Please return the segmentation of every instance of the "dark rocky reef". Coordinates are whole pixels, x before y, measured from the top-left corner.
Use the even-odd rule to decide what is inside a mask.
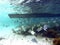
[[[55,38],[53,41],[53,45],[60,45],[60,38]]]
[[[50,38],[59,38],[60,36],[60,26],[58,26],[50,27],[45,30],[44,31],[43,26],[41,30],[40,28],[42,27],[35,25],[33,28],[33,26],[25,29],[25,31],[21,30],[16,30],[18,31],[13,30],[13,33],[20,35],[28,36],[29,35],[33,35],[37,37],[38,36],[40,36]],[[39,29],[38,30],[38,28],[39,28]]]

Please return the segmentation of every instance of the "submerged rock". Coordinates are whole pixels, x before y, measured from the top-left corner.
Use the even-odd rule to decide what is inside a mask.
[[[34,38],[30,41],[37,43],[39,42]]]
[[[50,29],[45,33],[45,37],[46,36],[50,38],[55,38],[57,33],[57,32],[53,30],[55,29]]]
[[[6,38],[0,37],[0,40],[2,40]]]
[[[55,38],[53,41],[53,45],[60,45],[60,38]]]
[[[50,25],[44,25],[40,27],[40,26],[35,25],[33,28],[33,26],[29,26],[25,28],[24,27],[22,29],[20,29],[16,31],[13,30],[13,33],[20,35],[29,36],[27,35],[32,35],[37,37],[38,36],[46,37],[51,38],[53,38],[60,37],[60,33],[59,29],[60,31],[60,26],[56,27],[57,26],[51,27],[48,26]],[[24,30],[21,30],[23,29],[24,28]]]

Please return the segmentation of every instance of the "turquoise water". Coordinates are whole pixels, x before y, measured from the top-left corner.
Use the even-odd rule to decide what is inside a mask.
[[[9,17],[8,16],[9,12],[10,14],[12,10],[12,6],[10,5],[8,0],[0,0],[0,27],[3,27],[7,25],[12,25],[13,23]]]
[[[4,0],[0,0],[1,4],[0,5],[0,27],[11,26],[9,27],[14,27],[16,25],[23,25],[28,24],[26,25],[31,24],[45,23],[43,22],[48,23],[49,23],[49,20],[51,22],[56,21],[60,21],[59,19],[60,19],[60,18],[57,18],[58,17],[54,18],[53,17],[51,18],[31,18],[29,19],[25,18],[27,19],[22,18],[18,19],[14,19],[9,18],[8,14],[10,14],[14,12],[13,7],[13,6],[9,4],[11,3],[7,0],[2,1]],[[22,9],[22,8],[21,7],[21,9]],[[17,21],[18,20],[18,23]]]
[[[5,44],[4,45],[8,45],[8,43],[9,43],[9,45],[12,44],[12,45],[19,45],[20,44],[20,42],[22,42],[21,44],[23,45],[23,42],[24,42],[24,45],[25,45],[25,43],[26,41],[30,40],[27,38],[24,39],[22,37],[23,41],[19,41],[19,40],[21,37],[19,37],[19,39],[17,39],[15,38],[15,35],[13,36],[13,34],[11,33],[12,32],[12,29],[16,29],[16,27],[18,27],[18,26],[25,26],[25,25],[36,25],[36,24],[39,25],[39,24],[42,24],[43,25],[43,24],[55,25],[56,24],[58,25],[60,24],[60,20],[59,19],[60,19],[60,17],[59,18],[57,17],[54,18],[52,17],[52,18],[48,18],[48,17],[47,18],[11,18],[8,16],[8,14],[12,14],[12,13],[15,13],[15,10],[13,10],[14,7],[12,5],[11,6],[9,0],[0,0],[0,37],[6,38],[5,42],[4,40],[2,40],[2,43],[0,42],[1,45]],[[28,13],[23,11],[21,13]],[[45,42],[44,45],[45,45],[46,41]],[[12,35],[12,38],[11,35]],[[42,44],[42,41],[41,44]],[[11,38],[9,39],[9,38]],[[10,40],[10,39],[12,39]],[[24,41],[25,40],[25,42]],[[9,42],[7,43],[7,42]],[[12,42],[10,43],[10,42]],[[31,42],[29,44],[30,44]],[[19,10],[19,9],[18,9]],[[18,37],[18,36],[17,36]],[[35,36],[34,36],[35,37]],[[29,37],[30,38],[30,37]],[[16,40],[15,40],[16,39]],[[27,40],[28,39],[28,40]],[[26,44],[27,44],[27,43]]]
[[[59,21],[60,17],[58,18],[59,17],[52,18],[54,17],[48,18],[50,17],[44,18],[11,18],[7,15],[10,14],[15,13],[16,8],[14,11],[13,7],[14,8],[11,4],[10,6],[10,2],[7,0],[0,0],[0,35],[1,33],[0,38],[1,36],[4,37],[4,36],[7,37],[9,35],[12,29],[20,26],[32,25],[36,25],[43,24],[41,25],[48,24],[52,26],[56,25],[60,25],[60,19]],[[17,9],[20,11],[20,9],[24,11],[21,12],[19,13],[27,13],[28,12],[29,14],[28,10],[27,12],[24,12],[25,7],[24,10],[22,7]],[[29,10],[30,10],[30,9],[29,8]]]
[[[12,18],[14,19],[9,18],[8,14],[11,14],[15,12],[15,10],[13,10],[13,6],[9,4],[11,3],[7,0],[2,1],[4,0],[0,0],[0,31],[2,27],[3,28],[7,27],[6,28],[8,27],[11,28],[12,27],[13,28],[17,26],[28,25],[41,24],[51,24],[55,23],[53,24],[58,23],[60,22],[59,18],[60,20],[60,16],[58,19],[58,17],[52,18],[54,17],[50,18]],[[20,10],[22,8],[21,6]],[[24,13],[24,11],[21,12]]]

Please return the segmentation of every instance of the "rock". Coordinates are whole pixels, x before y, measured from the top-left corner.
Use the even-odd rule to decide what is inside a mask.
[[[49,38],[56,38],[57,34],[57,32],[53,29],[48,29],[45,33],[44,35]]]
[[[42,27],[41,27],[37,29],[38,32],[42,30]]]
[[[31,35],[32,34],[27,31],[22,31],[21,34],[27,36],[27,35]]]
[[[53,45],[60,45],[60,38],[55,38],[53,41]]]
[[[34,38],[30,41],[37,43],[38,43],[36,39]]]
[[[1,37],[0,36],[0,40],[6,39]]]
[[[45,24],[43,27],[43,28],[46,32],[47,30],[49,27],[50,26]]]
[[[33,31],[31,31],[31,34],[34,35],[36,33]]]

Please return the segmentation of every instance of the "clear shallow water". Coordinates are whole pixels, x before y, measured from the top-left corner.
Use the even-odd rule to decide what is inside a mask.
[[[51,24],[52,25],[53,23],[56,24],[57,23],[60,24],[60,20],[59,19],[60,19],[60,17],[58,18],[58,17],[54,18],[53,17],[52,18],[29,18],[29,19],[28,18],[9,18],[8,14],[12,14],[12,13],[15,13],[15,10],[13,10],[14,7],[12,5],[11,6],[9,0],[0,0],[0,31],[2,31],[2,32],[6,30],[10,31],[10,29],[17,27],[17,26],[22,26],[22,25],[34,25],[34,24],[49,24],[50,25]],[[6,32],[4,32],[5,34]],[[4,30],[2,31],[2,30]],[[22,8],[23,9],[23,8]],[[23,11],[22,11],[23,12]],[[8,29],[9,29],[9,30]]]
[[[15,10],[15,12],[16,14],[25,14],[28,13],[29,15],[30,13],[34,13],[35,11],[40,13],[54,13],[55,14],[54,10],[55,11],[58,10],[59,6],[58,7],[56,7],[56,10],[55,10],[55,4],[56,6],[60,4],[58,4],[56,5],[56,3],[59,3],[59,0],[58,1],[54,1],[54,0],[53,1],[51,0],[51,1],[47,1],[47,0],[44,1],[44,0],[41,0],[42,2],[41,3],[37,3],[36,4],[32,2],[32,3],[29,2],[29,3],[27,3],[23,1],[24,3],[23,5],[20,5],[21,2],[20,3],[18,2],[19,0],[17,1],[17,3],[13,3],[16,2],[16,0],[11,1],[14,8],[12,9]],[[36,24],[49,24],[50,25],[54,24],[55,27],[55,24],[57,24],[58,23],[60,25],[60,20],[59,21],[60,17],[58,18],[58,17],[51,17],[50,19],[49,17],[45,18],[44,17],[43,18],[19,18],[17,19],[17,18],[13,18],[13,20],[16,25],[22,26],[21,25],[34,25],[35,24],[36,25]],[[48,2],[50,2],[48,3]],[[35,9],[35,8],[37,8]],[[43,9],[41,10],[41,9]],[[47,9],[45,10],[45,9]],[[59,13],[58,11],[57,11]],[[22,0],[21,0],[22,1]],[[47,2],[46,2],[47,1]],[[45,4],[46,3],[46,4]],[[41,4],[41,5],[40,4]],[[54,5],[54,6],[53,6]],[[40,7],[39,6],[40,6]],[[39,7],[39,8],[38,8]],[[50,10],[51,9],[51,10]]]
[[[10,14],[12,10],[11,5],[10,5],[8,0],[0,0],[0,27],[4,27],[4,25],[12,25],[13,23],[9,17],[8,16],[9,12]]]
[[[52,18],[30,18],[30,19],[26,18],[24,19],[24,18],[20,18],[18,19],[16,18],[16,19],[14,18],[11,19],[11,18],[9,18],[8,14],[10,14],[10,13],[14,13],[15,11],[13,10],[13,6],[11,6],[8,0],[0,0],[0,37],[5,37],[5,38],[9,38],[8,40],[2,41],[2,43],[0,42],[0,43],[4,45],[10,45],[11,43],[10,42],[11,42],[11,40],[13,40],[12,42],[12,45],[22,44],[23,45],[22,43],[24,42],[26,42],[26,43],[23,44],[28,44],[29,45],[30,43],[28,43],[26,41],[27,40],[27,38],[24,39],[24,40],[22,41],[22,43],[20,43],[21,42],[20,39],[18,40],[14,37],[15,35],[13,37],[9,38],[12,35],[11,30],[14,28],[18,26],[22,26],[23,25],[24,26],[24,25],[34,25],[34,24],[52,24],[53,23],[55,24],[55,23],[59,23],[60,21],[59,19],[60,19],[60,17],[58,18],[58,17],[54,18],[52,17]],[[44,45],[46,44],[46,41],[45,41]],[[42,43],[43,41],[39,43]],[[16,41],[18,41],[16,42]],[[8,42],[8,44],[7,43]],[[33,45],[33,43],[32,44]],[[48,43],[48,44],[50,44]],[[22,11],[23,12],[23,11]],[[18,20],[18,21],[17,21]],[[20,38],[20,37],[19,37]],[[14,40],[13,39],[14,39]],[[4,43],[4,44],[3,43]],[[42,44],[41,44],[42,45]]]

